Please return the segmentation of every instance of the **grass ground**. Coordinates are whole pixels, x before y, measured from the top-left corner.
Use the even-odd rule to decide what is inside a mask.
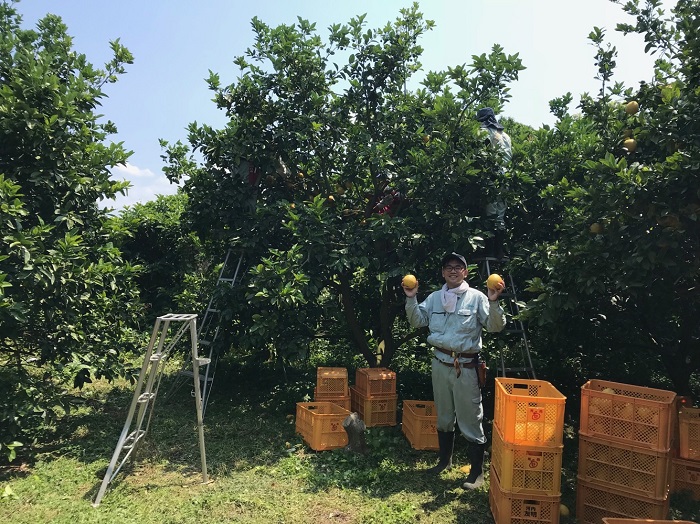
[[[134,457],[115,478],[98,508],[91,507],[125,421],[133,389],[125,384],[107,385],[99,382],[82,392],[85,404],[53,430],[51,441],[39,449],[34,459],[0,471],[0,512],[7,523],[214,523],[233,522],[256,523],[493,523],[488,501],[488,486],[470,493],[460,487],[464,474],[456,468],[437,478],[422,473],[436,458],[435,452],[413,450],[397,427],[369,429],[367,436],[370,452],[364,457],[340,451],[312,452],[295,433],[295,403],[312,394],[315,378],[312,370],[289,373],[285,384],[274,370],[263,372],[230,367],[219,372],[207,411],[205,435],[210,482],[202,484],[193,398],[186,386],[167,399],[163,393],[158,399],[147,438]],[[576,444],[574,432],[568,427],[565,444],[562,501],[574,510]],[[674,518],[691,519],[700,513],[696,502],[680,499],[674,508]],[[454,459],[458,466],[466,464],[466,443],[458,438]],[[423,377],[424,382],[411,385],[413,391],[424,391],[429,378]],[[160,391],[167,391],[167,382]]]

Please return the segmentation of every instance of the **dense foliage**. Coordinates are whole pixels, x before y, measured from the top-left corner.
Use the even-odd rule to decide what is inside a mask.
[[[452,249],[471,255],[483,240],[482,209],[499,160],[484,143],[473,115],[482,104],[499,108],[508,98],[508,85],[523,67],[517,55],[509,56],[497,45],[489,55],[474,56],[472,64],[429,73],[416,91],[407,88],[420,66],[419,37],[434,26],[412,6],[384,28],[368,29],[363,17],[331,26],[327,44],[318,36],[314,25],[304,20],[273,28],[254,18],[255,45],[235,61],[243,73],[233,85],[222,86],[216,73],[208,79],[217,103],[231,120],[222,130],[191,124],[189,144],[204,157],[201,165],[192,161],[184,144],[169,145],[167,171],[172,180],[189,174],[184,189],[189,196],[188,220],[202,237],[228,243],[246,252],[248,272],[243,286],[231,298],[232,329],[238,349],[264,348],[279,355],[297,352],[319,335],[362,355],[370,365],[388,365],[399,347],[416,336],[403,322],[404,297],[398,282],[408,269],[420,275],[423,293],[436,288],[439,258]]]
[[[187,195],[179,193],[171,195],[159,195],[152,201],[134,204],[121,210],[117,222],[123,235],[115,236],[115,241],[122,252],[124,259],[143,268],[135,278],[145,310],[141,325],[146,328],[153,325],[156,316],[174,312],[199,312],[211,293],[213,266],[218,262],[195,233],[190,230],[182,217],[187,207]]]
[[[131,345],[129,341],[137,295],[131,281],[136,268],[124,262],[111,240],[114,226],[97,200],[116,196],[127,184],[110,180],[109,168],[126,161],[128,155],[120,144],[107,144],[104,139],[116,130],[111,122],[101,123],[95,110],[103,96],[103,85],[114,82],[132,56],[117,42],[111,43],[115,58],[101,70],[92,67],[83,55],[71,50],[71,39],[59,18],[49,15],[39,22],[36,31],[21,30],[19,17],[12,5],[0,3],[0,243],[0,452],[12,458],[16,447],[30,438],[26,431],[55,416],[59,406],[66,411],[71,403],[66,390],[90,381],[92,376],[112,378],[123,371],[120,354]]]
[[[595,47],[600,89],[596,95],[583,94],[576,115],[566,111],[572,97],[568,95],[551,103],[558,120],[555,126],[532,133],[522,141],[524,169],[537,180],[539,192],[532,195],[530,212],[539,218],[520,235],[521,263],[534,274],[530,290],[536,294],[527,311],[534,333],[549,350],[553,367],[566,363],[567,372],[576,374],[575,385],[595,375],[643,384],[664,383],[679,393],[691,393],[692,376],[700,369],[700,296],[697,285],[700,274],[700,141],[698,137],[700,114],[700,58],[698,1],[680,0],[672,14],[662,11],[658,0],[626,2],[623,7],[633,18],[634,24],[620,24],[618,31],[643,34],[647,51],[657,56],[653,77],[634,90],[614,81],[616,49],[605,42],[604,30],[595,28],[589,38]]]

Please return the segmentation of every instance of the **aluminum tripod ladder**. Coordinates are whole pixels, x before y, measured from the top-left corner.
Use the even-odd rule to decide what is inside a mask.
[[[208,364],[200,367],[199,379],[202,386],[201,409],[204,417],[214,379],[218,360],[218,353],[214,347],[219,333],[221,317],[221,310],[215,306],[223,289],[222,286],[232,287],[238,282],[243,258],[242,252],[236,262],[233,248],[228,248],[214,291],[204,312],[197,334],[197,345],[207,352]],[[188,357],[166,397],[171,397],[188,379],[195,376],[191,368]]]
[[[117,445],[93,505],[95,508],[99,505],[109,484],[116,476],[148,431],[158,390],[166,362],[173,348],[189,329],[190,334],[191,356],[194,377],[198,375],[200,366],[209,365],[208,359],[199,357],[197,349],[196,324],[197,314],[168,314],[157,317],[149,344],[146,350],[142,367],[124,427],[118,440]],[[200,398],[202,394],[199,381],[194,381],[194,387],[203,483],[208,482],[203,423],[203,415]],[[171,323],[182,323],[174,335],[169,336]]]
[[[529,344],[525,328],[519,317],[520,310],[517,297],[517,289],[511,273],[503,268],[503,260],[492,257],[485,257],[476,260],[479,264],[479,269],[481,281],[485,281],[490,274],[497,271],[502,277],[506,284],[506,288],[500,297],[502,299],[508,322],[504,333],[514,335],[519,338],[518,344],[522,358],[523,366],[519,367],[506,367],[503,348],[499,346],[500,376],[505,377],[509,374],[525,374],[528,379],[537,379],[532,362]]]

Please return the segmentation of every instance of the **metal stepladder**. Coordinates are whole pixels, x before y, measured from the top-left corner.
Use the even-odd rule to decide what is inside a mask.
[[[100,503],[110,482],[114,479],[133,452],[146,435],[151,421],[154,406],[165,365],[174,347],[189,329],[190,335],[191,357],[193,376],[198,375],[200,366],[208,365],[208,359],[199,357],[197,349],[196,324],[197,314],[166,314],[157,318],[145,355],[125,424],[93,505],[96,508]],[[203,483],[208,482],[204,437],[202,404],[200,400],[202,392],[200,381],[194,381],[195,399]],[[173,336],[170,323],[182,323]]]
[[[227,286],[232,287],[238,282],[244,253],[240,254],[232,270],[235,259],[234,248],[229,248],[227,252],[213,293],[204,312],[197,334],[197,344],[207,352],[207,364],[200,367],[199,378],[202,387],[201,408],[203,417],[205,413],[214,379],[219,357],[215,344],[219,333],[221,318],[221,309],[217,307],[220,292],[224,289],[220,286]],[[187,357],[167,396],[171,397],[189,378],[194,378],[194,373],[190,364],[191,355]]]
[[[507,318],[508,324],[502,333],[509,335],[513,335],[519,338],[518,344],[520,349],[523,365],[519,367],[506,367],[503,349],[499,346],[500,376],[506,377],[510,374],[525,374],[523,378],[536,379],[535,371],[532,363],[529,344],[525,327],[519,318],[520,308],[518,304],[517,289],[512,274],[504,269],[504,260],[491,257],[485,257],[476,260],[479,264],[480,282],[485,281],[488,276],[494,272],[498,272],[505,281],[506,289],[500,296]]]

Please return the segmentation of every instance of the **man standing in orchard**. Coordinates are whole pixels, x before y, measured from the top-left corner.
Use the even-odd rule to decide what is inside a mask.
[[[505,220],[505,215],[507,208],[507,203],[500,194],[505,181],[504,176],[507,171],[506,166],[511,162],[512,154],[511,140],[508,134],[504,131],[504,127],[499,123],[492,108],[487,107],[477,110],[476,118],[480,123],[482,132],[487,135],[487,139],[491,146],[499,152],[501,159],[501,165],[495,169],[487,193],[489,200],[485,207],[486,220],[493,233],[493,237],[488,238],[486,242],[486,255],[500,259],[505,258],[505,250],[504,246],[506,229]]]
[[[504,312],[497,301],[505,286],[501,279],[488,289],[488,296],[468,285],[466,279],[468,274],[466,260],[462,255],[451,253],[442,258],[442,276],[445,282],[441,290],[431,293],[421,304],[417,302],[418,283],[413,279],[405,279],[402,286],[407,297],[405,307],[409,323],[416,328],[428,326],[429,332],[427,340],[433,349],[432,370],[432,380],[434,399],[437,411],[437,427],[439,446],[439,463],[427,472],[437,474],[451,467],[455,433],[455,423],[470,444],[468,454],[471,466],[470,472],[463,487],[467,489],[475,489],[483,484],[483,460],[486,440],[482,425],[483,411],[481,392],[485,378],[485,367],[480,366],[479,353],[482,347],[481,333],[484,326],[489,333],[503,330],[506,321]]]

